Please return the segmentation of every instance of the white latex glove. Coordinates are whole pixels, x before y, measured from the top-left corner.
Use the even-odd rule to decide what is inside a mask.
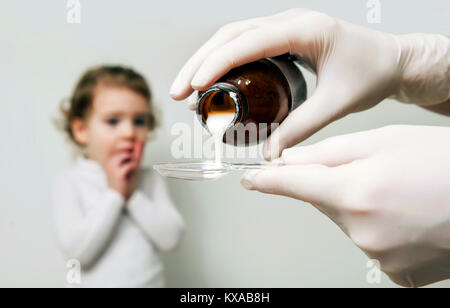
[[[243,186],[248,189],[291,197],[311,203],[330,218],[372,259],[376,259],[380,262],[381,268],[395,283],[408,287],[419,286],[450,278],[450,127],[404,126],[388,126],[383,128],[334,137],[313,145],[287,149],[283,151],[282,156],[286,166],[261,171],[247,172],[241,180]]]
[[[300,142],[331,122],[351,113],[370,108],[389,96],[409,102],[420,103],[428,106],[444,102],[450,98],[450,47],[448,38],[442,35],[432,35],[418,34],[397,36],[358,26],[324,14],[304,9],[293,9],[273,16],[250,19],[229,24],[223,27],[191,57],[179,73],[171,89],[171,96],[177,100],[186,99],[194,90],[204,90],[233,68],[263,58],[289,53],[299,56],[305,63],[317,73],[317,88],[309,99],[289,115],[267,140],[264,146],[264,157],[269,160],[279,157],[281,150]],[[279,138],[279,147],[269,145],[272,138]],[[196,92],[191,99],[191,107],[195,106]]]

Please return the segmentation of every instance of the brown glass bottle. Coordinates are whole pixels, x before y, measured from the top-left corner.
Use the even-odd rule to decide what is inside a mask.
[[[271,132],[272,123],[281,123],[291,111],[306,100],[306,84],[303,76],[294,58],[289,55],[283,55],[278,57],[264,59],[241,66],[230,71],[204,92],[200,92],[196,107],[197,114],[203,126],[208,129],[206,124],[209,114],[220,112],[234,112],[235,116],[231,126],[224,135],[223,141],[229,144],[238,145],[250,145],[264,140]],[[256,130],[256,134],[250,132],[252,128]],[[242,130],[243,126],[250,129]]]

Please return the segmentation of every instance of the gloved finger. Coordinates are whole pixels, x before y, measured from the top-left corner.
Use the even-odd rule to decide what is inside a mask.
[[[272,160],[278,158],[283,150],[292,146],[306,139],[325,126],[345,115],[347,112],[343,106],[347,105],[340,102],[339,98],[333,94],[330,90],[323,88],[317,88],[313,95],[301,105],[291,112],[281,124],[271,134],[264,144],[263,149],[263,155],[266,160]]]
[[[196,110],[196,106],[199,95],[198,96],[198,91],[194,91],[188,98],[187,101],[187,105],[188,109],[192,110]]]
[[[264,26],[249,30],[215,50],[206,58],[200,66],[192,79],[191,86],[197,90],[203,90],[209,86],[233,68],[264,58],[269,57],[277,56],[285,53],[290,52],[290,46],[288,38],[282,27],[274,26]]]
[[[186,63],[181,70],[175,80],[171,88],[170,93],[173,99],[179,100],[185,98],[192,93],[192,89],[190,85],[193,77],[197,70],[210,53],[219,47],[240,35],[244,32],[254,27],[253,25],[245,21],[240,22],[235,22],[227,25],[218,30]]]
[[[312,65],[321,54],[327,50],[319,42],[324,39],[326,32],[333,30],[335,26],[334,19],[322,14],[304,9],[296,9],[286,11],[276,15],[262,18],[258,20],[255,20],[251,23],[259,26],[243,33],[232,40],[214,50],[201,64],[192,80],[191,85],[194,89],[203,90],[229,71],[233,68],[268,57],[272,57],[287,53],[299,55]]]
[[[248,190],[256,190],[265,193],[281,195],[297,199],[314,204],[320,204],[326,206],[330,206],[335,204],[339,204],[340,190],[346,182],[344,176],[346,172],[339,172],[340,167],[332,168],[322,165],[291,165],[255,171],[255,170],[245,173],[241,180],[241,184]]]
[[[349,163],[355,160],[366,158],[370,156],[375,151],[380,148],[382,138],[379,138],[378,130],[371,130],[367,131],[359,132],[349,134],[331,137],[315,144],[304,146],[284,149],[281,156],[284,163],[288,165],[297,164],[321,164],[331,167]]]

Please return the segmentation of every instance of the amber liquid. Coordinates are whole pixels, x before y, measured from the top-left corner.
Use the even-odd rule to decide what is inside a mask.
[[[257,134],[251,134],[227,133],[224,138],[224,142],[235,145],[249,145],[265,139],[265,137],[271,135],[271,123],[281,123],[288,115],[291,98],[291,94],[287,80],[275,64],[265,59],[259,61],[253,62],[234,69],[222,77],[218,82],[232,85],[237,89],[237,93],[229,93],[221,91],[208,93],[199,103],[199,109],[203,123],[206,123],[209,115],[214,112],[236,112],[236,104],[231,95],[238,95],[241,106],[240,113],[236,121],[245,125],[252,123],[257,126]],[[227,136],[235,136],[232,138],[225,138]],[[266,125],[261,126],[262,122]]]
[[[233,100],[228,93],[224,92],[213,92],[205,97],[204,101],[203,110],[206,120],[210,114],[215,113],[236,113],[236,108],[235,104]]]

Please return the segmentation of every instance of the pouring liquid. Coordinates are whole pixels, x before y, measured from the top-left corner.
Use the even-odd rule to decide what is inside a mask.
[[[218,111],[214,112],[209,112],[207,120],[207,126],[213,137],[215,145],[215,164],[219,167],[222,163],[221,155],[223,151],[223,136],[226,131],[232,122],[235,116],[236,112],[224,111]]]

